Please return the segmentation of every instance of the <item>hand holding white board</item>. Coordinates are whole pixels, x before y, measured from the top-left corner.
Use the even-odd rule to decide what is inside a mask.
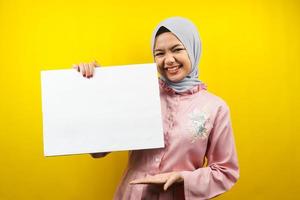
[[[83,78],[79,73],[74,70],[50,70],[41,72],[42,88],[43,133],[44,139],[44,152],[45,156],[63,155],[89,153],[140,149],[159,148],[164,147],[162,122],[158,82],[157,78],[156,63],[150,64],[141,64],[122,66],[106,67],[96,68],[94,77],[90,79]]]

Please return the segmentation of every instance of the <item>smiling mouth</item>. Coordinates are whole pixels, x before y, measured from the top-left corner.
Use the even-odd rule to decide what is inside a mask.
[[[178,69],[182,68],[182,65],[179,65],[177,66],[164,68],[164,70],[170,73],[171,74],[175,74],[180,70]]]

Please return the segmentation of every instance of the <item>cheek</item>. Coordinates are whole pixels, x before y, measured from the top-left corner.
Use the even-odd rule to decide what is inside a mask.
[[[191,72],[192,68],[192,65],[190,60],[188,56],[189,55],[184,55],[183,59],[182,57],[185,67],[185,69],[189,72]]]
[[[160,64],[160,63],[159,59],[155,58],[155,62],[158,67]]]
[[[192,70],[191,63],[188,63],[187,69],[188,75]]]
[[[155,62],[157,66],[157,68],[160,72],[162,70],[163,64],[161,60],[162,59],[155,59]]]

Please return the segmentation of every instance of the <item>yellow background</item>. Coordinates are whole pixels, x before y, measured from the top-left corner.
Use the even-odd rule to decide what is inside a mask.
[[[162,19],[172,16],[182,16],[191,19],[199,29],[203,43],[203,52],[200,65],[200,79],[207,84],[210,91],[222,97],[230,106],[241,171],[241,178],[231,190],[216,199],[299,199],[300,176],[299,141],[300,126],[299,113],[300,32],[300,2],[295,0],[277,0],[261,1],[257,0],[197,1],[163,1],[153,0],[148,2],[136,1],[70,1],[53,0],[45,1],[0,0],[0,142],[0,200],[82,200],[111,199],[127,161],[127,152],[114,153],[103,159],[93,159],[88,155],[64,156],[47,158],[43,157],[40,70],[69,68],[73,63],[88,62],[97,59],[103,66],[153,62],[149,44],[152,31]]]

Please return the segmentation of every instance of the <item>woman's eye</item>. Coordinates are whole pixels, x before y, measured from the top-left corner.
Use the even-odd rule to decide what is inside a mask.
[[[182,49],[175,49],[175,51],[180,51],[184,49]]]
[[[155,54],[155,56],[163,55],[161,54],[163,53],[159,53]]]

